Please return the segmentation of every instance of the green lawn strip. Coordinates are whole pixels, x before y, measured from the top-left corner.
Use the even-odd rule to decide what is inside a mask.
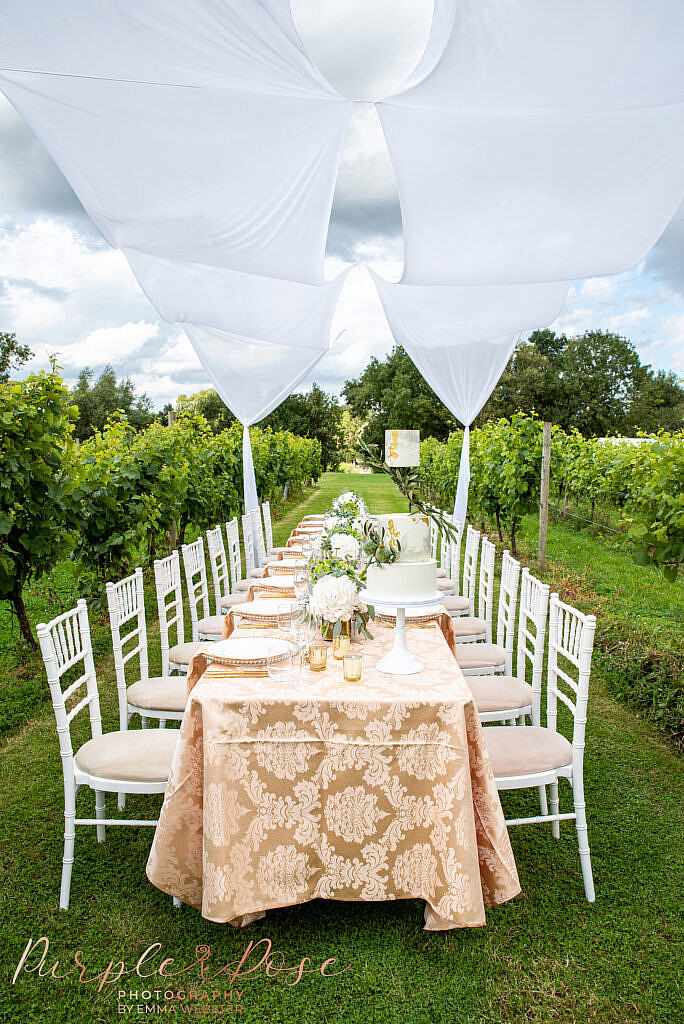
[[[50,1024],[118,1020],[115,984],[100,998],[87,986],[25,974],[11,987],[11,975],[29,936],[48,935],[54,955],[71,966],[75,950],[82,949],[93,974],[120,957],[132,965],[148,944],[159,940],[167,954],[190,964],[196,944],[210,943],[217,965],[240,957],[248,942],[267,936],[290,964],[305,954],[315,963],[334,956],[350,967],[341,977],[325,980],[311,974],[293,988],[263,976],[243,980],[244,1021],[279,1022],[377,1021],[389,1024],[450,1024],[534,1022],[538,1024],[640,1024],[674,1022],[684,1015],[680,961],[684,930],[681,891],[684,850],[681,817],[684,787],[680,760],[652,729],[609,696],[600,676],[592,684],[585,767],[590,836],[597,892],[596,905],[584,901],[574,828],[564,824],[557,842],[546,827],[518,827],[511,834],[524,894],[504,906],[488,911],[486,928],[432,934],[422,931],[422,903],[416,900],[373,904],[322,901],[269,913],[266,920],[241,931],[204,921],[193,909],[172,910],[170,899],[148,885],[144,873],[151,835],[147,829],[109,829],[105,846],[97,845],[94,829],[78,829],[70,913],[57,911],[63,819],[61,771],[53,715],[45,709],[6,742],[0,761],[0,864],[3,874],[0,939],[4,952],[0,990],[0,1019]],[[325,509],[336,492],[365,484],[372,511],[388,510],[397,497],[370,478],[340,474],[342,486],[326,474],[319,489],[291,513],[294,522],[307,512]],[[107,728],[116,727],[113,675],[108,658],[97,658]],[[506,814],[535,813],[535,798],[526,794],[503,794]],[[127,801],[127,815],[154,816],[160,799],[142,797]],[[92,814],[92,794],[79,795],[79,813]],[[286,518],[276,527],[276,539],[282,542],[293,524]],[[561,783],[562,810],[569,808],[569,788]],[[79,722],[76,738],[86,739],[86,722]]]

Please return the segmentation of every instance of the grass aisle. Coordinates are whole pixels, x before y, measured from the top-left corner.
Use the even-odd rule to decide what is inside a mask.
[[[639,1024],[680,1021],[684,1016],[681,958],[684,935],[681,886],[684,852],[681,818],[684,795],[681,760],[643,723],[609,697],[598,673],[592,681],[585,773],[597,902],[591,907],[584,901],[574,829],[564,824],[559,842],[542,826],[515,829],[511,834],[524,892],[517,900],[488,912],[486,929],[424,933],[421,901],[370,904],[321,901],[269,913],[267,919],[242,931],[204,921],[192,908],[173,911],[170,900],[146,883],[145,865],[151,837],[149,830],[109,829],[105,846],[97,846],[94,829],[78,830],[71,910],[66,915],[56,909],[61,865],[62,781],[54,722],[50,708],[39,707],[36,717],[5,743],[0,764],[0,866],[2,870],[0,1020],[41,1024],[126,1020],[117,1004],[117,990],[144,990],[139,978],[108,986],[98,995],[97,984],[79,985],[76,973],[62,982],[23,973],[12,987],[11,977],[27,940],[44,935],[50,939],[48,966],[60,959],[59,974],[73,967],[75,950],[81,950],[89,978],[121,958],[131,967],[150,943],[161,942],[164,954],[190,965],[196,945],[209,943],[216,967],[241,957],[248,942],[268,937],[290,965],[307,955],[315,965],[332,956],[350,969],[327,980],[311,973],[291,988],[278,978],[246,977],[239,986],[245,1011],[234,1019],[277,1024],[347,1022],[390,1024],[512,1024],[516,1022]],[[327,474],[317,488],[277,526],[276,539],[281,542],[301,515],[325,509],[335,494],[352,487],[364,494],[372,511],[399,510],[404,504],[385,478]],[[107,729],[116,727],[111,661],[103,647],[98,663]],[[155,813],[158,798],[129,799],[126,812],[140,817]],[[504,794],[505,809],[510,813],[535,806],[532,796]],[[91,814],[92,795],[81,794],[78,812]],[[186,976],[185,989],[197,984],[197,976]]]

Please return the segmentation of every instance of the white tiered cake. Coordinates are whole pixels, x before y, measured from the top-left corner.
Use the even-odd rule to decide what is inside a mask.
[[[430,533],[430,522],[427,516],[416,514],[392,514],[375,516],[379,528],[384,528],[391,538],[399,541],[401,548],[398,560],[390,564],[374,564],[368,567],[366,583],[368,592],[377,600],[385,600],[395,606],[403,600],[413,602],[434,598],[436,594],[436,579],[437,565],[436,560],[431,558]]]

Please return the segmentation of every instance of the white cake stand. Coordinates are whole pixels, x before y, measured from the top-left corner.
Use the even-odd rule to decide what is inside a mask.
[[[394,641],[392,650],[377,663],[376,668],[387,674],[405,675],[418,673],[424,669],[424,663],[408,649],[406,641],[406,633],[405,614],[406,608],[417,608],[429,606],[441,602],[443,594],[436,592],[433,596],[419,600],[412,600],[399,598],[391,602],[384,598],[375,597],[370,590],[362,590],[359,595],[362,601],[377,608],[396,608],[396,621],[394,631]]]

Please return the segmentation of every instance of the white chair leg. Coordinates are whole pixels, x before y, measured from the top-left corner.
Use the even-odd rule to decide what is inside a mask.
[[[141,716],[141,725],[143,729],[147,729],[149,726],[149,718],[144,716]]]
[[[117,797],[117,805],[119,812],[125,809],[126,793],[119,793]]]
[[[550,796],[550,811],[552,815],[559,814],[558,779],[549,784]],[[559,821],[552,821],[552,836],[557,839],[560,838],[560,825]]]
[[[583,881],[587,901],[591,903],[595,902],[595,893],[589,846],[585,804],[582,774],[573,778],[573,795],[576,818],[576,829]]]
[[[64,814],[65,820],[63,862],[60,893],[60,909],[67,910],[69,906],[71,877],[74,858],[75,830],[75,788],[65,792],[65,810]]]
[[[173,897],[173,905],[174,909],[180,909],[182,905],[182,904],[179,898]]]
[[[548,814],[548,807],[547,800],[546,787],[542,785],[538,786],[540,813],[543,817]]]
[[[164,718],[160,718],[159,723],[159,728],[164,729],[166,726],[166,719]]]
[[[95,791],[95,797],[96,819],[105,819],[105,794],[101,791]],[[98,843],[103,843],[105,840],[105,825],[97,825],[96,830]]]

